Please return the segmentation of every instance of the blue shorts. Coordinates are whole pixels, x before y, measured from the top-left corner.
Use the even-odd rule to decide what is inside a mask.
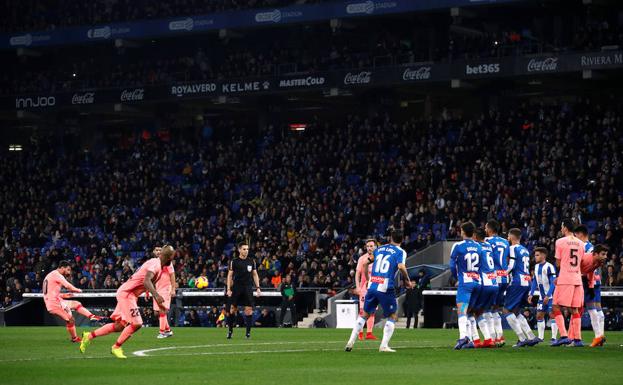
[[[472,301],[475,301],[480,287],[479,283],[472,282],[472,283],[461,284],[458,286],[456,298],[456,303],[464,303],[470,306],[472,305]],[[472,299],[473,296],[473,300]]]
[[[474,309],[487,311],[492,307],[496,300],[498,295],[498,286],[486,286],[482,285],[478,293],[477,299],[473,307]]]
[[[482,286],[478,284],[473,290],[470,297],[468,308],[471,309],[476,309],[477,304],[479,299],[481,295]]]
[[[505,303],[505,299],[506,291],[508,287],[508,283],[499,283],[498,286],[498,290],[497,297],[495,300],[494,305],[499,307],[503,307]]]
[[[369,314],[374,314],[376,311],[378,305],[380,304],[383,310],[383,314],[386,318],[397,311],[397,301],[393,290],[391,290],[386,293],[379,292],[374,290],[368,290],[365,297],[364,307],[364,311]]]
[[[530,290],[530,286],[509,285],[506,291],[506,297],[504,303],[504,308],[511,311],[527,305],[527,298],[529,294]]]
[[[537,312],[541,312],[548,313],[548,314],[552,312],[552,308],[553,300],[551,297],[547,305],[544,306],[542,300],[539,300],[536,308]]]
[[[596,303],[601,303],[601,285],[595,285],[594,288],[595,297],[591,299],[588,294],[587,290],[584,291],[585,295],[584,300],[584,304],[591,303],[589,302]]]

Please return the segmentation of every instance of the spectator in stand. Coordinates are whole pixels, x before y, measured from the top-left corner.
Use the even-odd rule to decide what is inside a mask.
[[[274,312],[270,311],[266,308],[263,308],[260,315],[256,320],[254,324],[258,327],[274,327],[276,326],[276,322]]]

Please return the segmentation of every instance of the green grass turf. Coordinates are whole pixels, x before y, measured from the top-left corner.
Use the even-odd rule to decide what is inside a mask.
[[[95,339],[84,357],[76,345],[68,342],[65,329],[60,327],[0,327],[0,384],[75,384],[86,385],[109,384],[255,384],[315,384],[360,384],[364,382],[378,384],[537,384],[621,384],[620,368],[623,362],[623,333],[608,333],[608,342],[604,348],[551,348],[545,344],[531,348],[514,349],[509,346],[493,350],[455,351],[451,349],[457,336],[456,330],[396,330],[391,345],[399,351],[393,354],[377,352],[379,341],[358,341],[352,353],[342,351],[350,331],[331,329],[254,329],[252,340],[246,340],[242,329],[236,329],[233,340],[227,342],[224,329],[190,328],[176,328],[174,337],[161,340],[155,338],[156,328],[144,328],[124,345],[128,360],[118,360],[110,355],[110,347],[116,337],[108,336]],[[156,348],[143,357],[133,355],[136,351]],[[584,331],[585,341],[592,337],[592,332]],[[513,334],[506,331],[507,338]]]

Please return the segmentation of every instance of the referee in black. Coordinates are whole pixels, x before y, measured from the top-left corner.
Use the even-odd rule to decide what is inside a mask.
[[[228,329],[227,339],[231,339],[238,312],[238,306],[244,306],[244,318],[246,329],[246,338],[250,338],[250,332],[252,324],[252,319],[254,303],[253,288],[255,285],[257,296],[261,295],[259,283],[259,277],[257,273],[256,264],[254,260],[248,257],[249,251],[249,244],[245,242],[238,243],[238,256],[233,258],[229,264],[227,279],[227,296],[229,300]]]

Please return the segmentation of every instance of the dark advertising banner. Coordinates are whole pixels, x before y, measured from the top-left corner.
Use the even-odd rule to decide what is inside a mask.
[[[117,89],[103,89],[58,93],[43,93],[0,98],[0,108],[12,110],[44,110],[60,107],[72,107],[77,108],[103,104],[138,104],[148,102],[171,101],[221,96],[248,95],[270,93],[311,91],[331,88],[342,89],[355,89],[373,86],[412,85],[436,82],[447,82],[453,79],[469,80],[474,79],[490,79],[518,76],[541,76],[549,74],[576,72],[589,69],[599,70],[623,67],[623,51],[608,51],[604,52],[578,53],[562,55],[544,55],[528,57],[514,57],[496,58],[478,61],[461,61],[454,63],[420,63],[408,65],[368,69],[363,69],[274,77],[216,80],[156,86],[132,87]]]
[[[229,29],[319,21],[337,18],[367,17],[378,15],[422,11],[455,7],[464,7],[488,4],[499,4],[515,2],[520,0],[392,0],[353,0],[309,5],[296,5],[279,8],[222,12],[212,14],[143,21],[138,22],[112,23],[105,25],[67,28],[49,31],[26,32],[0,35],[0,49],[79,44],[113,40],[118,38],[131,39],[143,39],[161,36],[169,36],[223,29]]]

